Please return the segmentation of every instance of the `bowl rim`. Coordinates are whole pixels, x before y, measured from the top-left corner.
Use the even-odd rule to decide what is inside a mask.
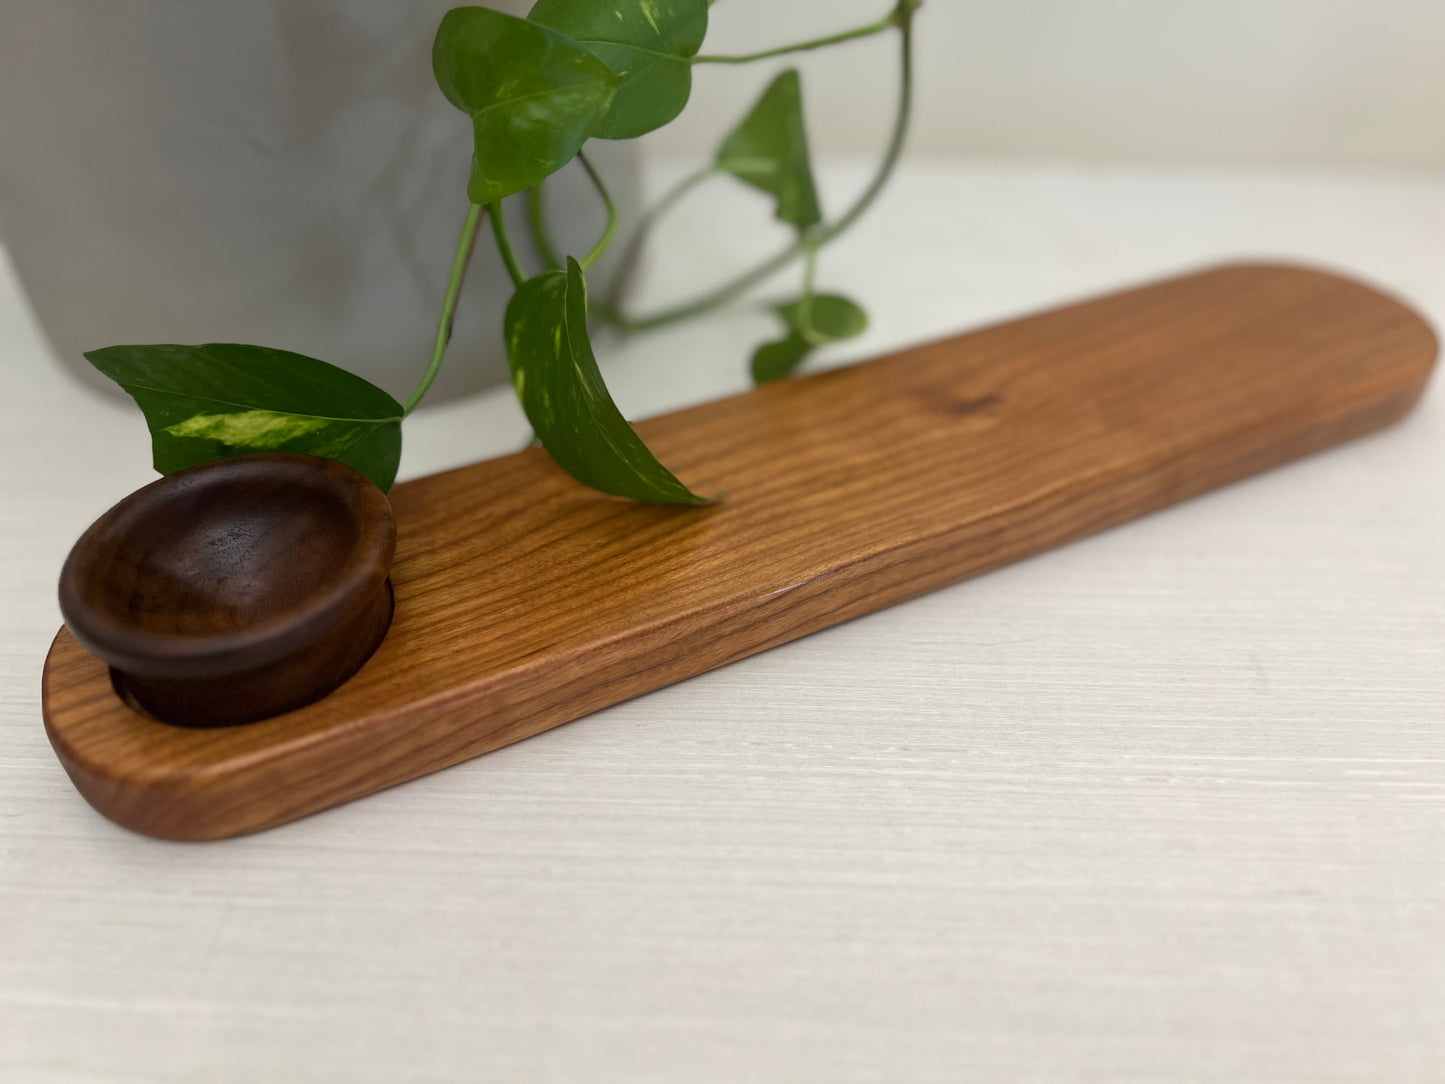
[[[63,566],[59,584],[60,608],[66,625],[83,646],[116,669],[154,677],[210,677],[269,666],[324,638],[333,628],[364,606],[387,582],[395,550],[395,522],[388,497],[364,474],[338,461],[299,453],[268,452],[212,460],[184,468],[136,490],[106,511],[78,538]],[[335,573],[299,603],[245,628],[211,633],[168,633],[142,628],[92,604],[84,590],[87,563],[100,552],[107,537],[126,530],[128,520],[136,520],[197,489],[228,485],[256,476],[278,481],[290,477],[313,485],[318,481],[341,498],[358,523],[357,539]]]

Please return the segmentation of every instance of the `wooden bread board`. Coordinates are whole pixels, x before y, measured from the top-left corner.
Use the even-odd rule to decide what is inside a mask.
[[[136,714],[115,693],[107,668],[61,629],[44,667],[44,715],[49,738],[81,794],[106,817],[142,833],[173,839],[215,839],[264,829],[449,766],[670,683],[1078,538],[1382,427],[1404,415],[1423,393],[1438,347],[1429,326],[1399,302],[1340,277],[1297,268],[1247,265],[1218,268],[903,351],[862,364],[787,381],[641,423],[643,436],[695,492],[728,492],[722,504],[697,510],[640,505],[602,497],[570,481],[539,448],[399,485],[391,493],[400,538],[393,573],[397,612],[388,638],[357,676],[321,702],[261,723],[205,731],[175,727]]]

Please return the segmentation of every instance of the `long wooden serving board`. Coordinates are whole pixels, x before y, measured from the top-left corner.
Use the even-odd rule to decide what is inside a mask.
[[[61,629],[44,668],[44,716],[51,742],[82,795],[106,817],[142,833],[174,839],[213,839],[261,830],[463,761],[648,691],[1108,527],[1382,427],[1404,415],[1423,393],[1438,349],[1430,328],[1401,303],[1343,278],[1298,268],[1244,265],[1211,270],[899,352],[863,364],[772,385],[640,424],[642,435],[696,492],[728,491],[721,505],[691,510],[632,504],[599,496],[570,481],[537,449],[402,484],[391,493],[400,537],[394,569],[396,616],[387,640],[357,676],[321,702],[264,722],[210,731],[178,728],[136,714],[115,694],[107,668]]]

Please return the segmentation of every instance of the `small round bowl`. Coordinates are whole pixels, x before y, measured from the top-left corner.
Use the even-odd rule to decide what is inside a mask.
[[[211,461],[177,472],[133,493],[97,520],[74,545],[60,576],[60,604],[65,623],[80,643],[111,666],[117,688],[132,704],[163,721],[194,727],[226,726],[267,718],[318,700],[352,676],[379,646],[391,622],[393,604],[389,575],[397,538],[390,503],[378,487],[358,471],[332,460],[297,454],[269,453]]]

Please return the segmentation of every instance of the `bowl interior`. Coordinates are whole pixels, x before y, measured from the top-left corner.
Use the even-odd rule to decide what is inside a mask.
[[[351,565],[362,532],[354,495],[321,472],[291,469],[265,469],[240,469],[192,475],[187,484],[149,488],[112,518],[96,525],[95,536],[87,540],[81,601],[101,619],[142,632],[167,636],[190,636],[246,630],[291,613],[334,584]]]

